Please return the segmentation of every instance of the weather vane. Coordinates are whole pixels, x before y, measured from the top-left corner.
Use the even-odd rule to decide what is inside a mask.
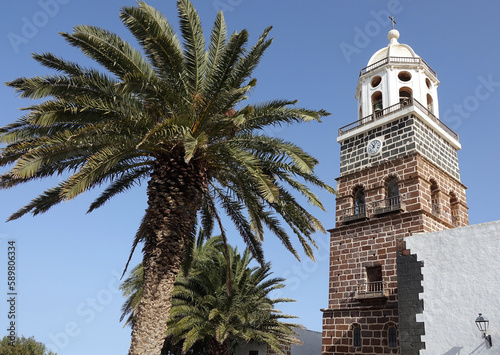
[[[389,16],[390,21],[391,19],[392,25],[392,29],[394,29],[394,24],[395,26],[396,22],[393,17],[394,16]]]

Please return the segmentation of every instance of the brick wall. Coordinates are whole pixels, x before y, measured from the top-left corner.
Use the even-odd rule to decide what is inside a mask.
[[[347,311],[331,310],[324,313],[323,324],[323,328],[322,355],[360,354],[372,355],[389,354],[398,354],[398,347],[389,347],[388,338],[388,329],[391,325],[397,327],[398,317],[396,308],[390,309],[381,308],[377,308]],[[354,347],[352,342],[353,334],[353,329],[352,325],[357,325],[361,327],[361,347]]]
[[[434,223],[429,220],[428,231],[434,231],[457,226],[465,226],[469,224],[468,217],[468,211],[465,192],[466,188],[461,182],[444,172],[437,166],[419,153],[415,153],[411,155],[388,161],[379,165],[339,177],[337,181],[337,189],[338,195],[336,207],[336,226],[342,225],[343,211],[353,206],[354,202],[354,191],[356,187],[363,187],[369,215],[373,211],[369,209],[371,203],[384,198],[385,194],[385,182],[391,177],[397,177],[399,181],[399,191],[404,201],[407,211],[414,211],[421,210],[435,217]],[[435,181],[438,187],[439,210],[436,212],[433,208],[431,200],[431,181]],[[453,213],[457,214],[457,219],[452,218]],[[453,194],[457,201],[452,203]],[[455,208],[457,212],[451,210]]]
[[[362,354],[366,355],[385,354],[418,354],[418,350],[424,346],[420,341],[424,326],[416,322],[415,312],[421,310],[422,304],[418,298],[421,276],[418,263],[406,254],[405,238],[418,233],[433,232],[455,227],[468,225],[468,210],[465,193],[466,187],[461,183],[456,150],[416,116],[410,114],[373,129],[341,141],[340,176],[337,180],[337,192],[335,228],[331,230],[329,289],[329,303],[323,314],[322,355]],[[386,198],[388,181],[397,177],[400,201],[394,208],[380,209],[380,202]],[[373,283],[383,285],[382,292],[365,292],[372,268],[381,273],[382,280]],[[367,142],[377,137],[383,141],[381,152],[371,157],[366,151]],[[355,193],[360,187],[364,190],[365,209],[353,209],[355,202]],[[359,347],[354,347],[353,330],[356,326],[361,330],[361,343]],[[389,344],[388,328],[397,331],[397,343]],[[404,304],[399,305],[399,293]]]
[[[414,234],[441,230],[453,227],[452,208],[458,208],[462,214],[459,225],[468,225],[465,186],[419,153],[384,162],[376,166],[342,176],[338,180],[338,189],[336,227],[331,230],[331,245],[329,283],[329,298],[328,309],[324,310],[323,327],[323,355],[364,354],[406,354],[398,346],[389,348],[387,332],[383,330],[389,323],[399,327],[398,296],[398,256],[406,250],[405,238]],[[398,177],[400,194],[404,196],[405,208],[403,212],[398,211],[383,215],[374,215],[370,209],[372,203],[385,197],[386,181],[391,177]],[[381,266],[385,297],[366,299],[357,296],[359,286],[366,282],[366,267]],[[343,221],[342,210],[353,206],[353,193],[358,186],[364,187],[367,207],[367,219],[348,223]],[[439,213],[433,213],[431,198],[431,189],[432,181],[437,185],[440,208]],[[353,347],[352,328],[353,324],[358,324],[362,331],[362,346],[358,348]],[[403,312],[405,339],[409,339],[408,321],[412,316]],[[418,324],[413,329],[416,335],[421,330]],[[423,344],[419,343],[414,345],[415,350]]]

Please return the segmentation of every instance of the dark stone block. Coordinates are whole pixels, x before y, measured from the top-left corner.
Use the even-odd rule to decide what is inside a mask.
[[[423,323],[416,321],[416,314],[423,312],[423,301],[419,299],[419,295],[423,290],[421,283],[423,277],[421,271],[423,263],[418,261],[416,255],[410,255],[404,256],[398,254],[397,259],[398,303],[400,343],[400,353],[407,355],[418,355],[420,350],[425,348],[425,344],[421,340],[421,335],[425,335],[425,328]]]

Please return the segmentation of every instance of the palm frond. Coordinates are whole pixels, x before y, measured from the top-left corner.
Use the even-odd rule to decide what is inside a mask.
[[[226,25],[222,11],[218,11],[214,24],[212,28],[209,47],[208,51],[207,68],[207,77],[210,78],[212,74],[217,68],[219,64],[219,58],[223,53],[226,46],[227,34],[227,29]]]
[[[150,166],[141,166],[145,163],[141,163],[139,166],[135,166],[135,169],[128,171],[123,172],[119,178],[117,179],[104,190],[101,194],[90,206],[87,213],[89,213],[103,205],[113,197],[118,194],[126,191],[139,184],[141,179],[145,177],[151,170]]]
[[[184,47],[185,67],[188,74],[188,81],[190,85],[190,94],[194,97],[199,91],[203,84],[206,68],[205,41],[203,35],[203,31],[198,14],[189,0],[178,0],[177,4],[180,22],[180,27],[184,40]]]
[[[257,42],[246,55],[242,60],[240,60],[237,66],[233,72],[232,78],[228,86],[235,87],[239,87],[243,85],[244,81],[251,77],[253,71],[259,63],[261,58],[265,51],[270,45],[272,43],[272,39],[267,39],[272,27],[269,27],[265,29]]]
[[[140,73],[146,77],[154,76],[154,72],[150,65],[145,61],[140,52],[134,49],[117,35],[109,31],[93,26],[82,25],[74,27],[72,34],[66,33],[60,33],[70,44],[82,50],[82,52],[92,59],[98,62],[111,72],[121,78],[128,73]]]
[[[11,221],[19,218],[28,213],[32,213],[34,215],[45,212],[55,205],[62,201],[61,195],[61,191],[63,183],[60,183],[58,186],[47,190],[36,198],[32,200],[29,204],[20,209],[10,216],[7,221]]]
[[[83,68],[77,63],[68,61],[62,58],[60,58],[51,53],[46,53],[38,54],[34,53],[32,56],[35,60],[46,67],[51,68],[55,70],[64,72],[72,76],[79,76],[84,75],[87,70]]]
[[[169,83],[172,87],[179,88],[181,82],[184,69],[184,61],[181,44],[173,28],[165,17],[159,11],[142,1],[138,1],[138,7],[123,7],[120,14],[121,20],[129,29],[143,47],[147,56],[151,62],[158,76]]]
[[[107,147],[100,150],[88,159],[85,165],[76,173],[72,175],[64,185],[61,191],[63,199],[69,200],[73,198],[95,185],[98,178],[106,174],[109,170],[129,153],[129,150],[118,149],[117,147]]]

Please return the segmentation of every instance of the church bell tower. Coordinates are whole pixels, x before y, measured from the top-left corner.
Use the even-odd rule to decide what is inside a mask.
[[[404,245],[406,236],[468,225],[468,212],[465,193],[466,188],[460,180],[457,152],[461,148],[458,135],[440,120],[437,90],[439,83],[436,72],[407,45],[398,42],[399,32],[393,28],[388,34],[389,44],[375,53],[360,72],[356,93],[358,119],[339,129],[337,141],[340,145],[340,175],[337,179],[337,191],[335,228],[331,229],[330,249],[329,295],[328,308],[323,309],[323,332],[322,355],[364,354],[368,355],[389,354],[418,354],[418,349],[407,350],[408,334],[401,324],[415,321],[414,315],[408,315],[402,304],[406,276],[397,270],[402,256],[410,254]]]

